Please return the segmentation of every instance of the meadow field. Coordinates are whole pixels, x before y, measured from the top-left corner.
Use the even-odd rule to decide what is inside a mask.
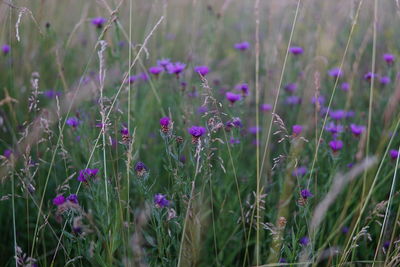
[[[400,146],[400,2],[396,0],[72,0],[0,0],[0,266],[281,266],[400,266],[400,183],[398,178]]]

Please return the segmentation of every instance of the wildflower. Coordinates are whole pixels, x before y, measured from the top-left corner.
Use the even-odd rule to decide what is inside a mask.
[[[170,202],[171,201],[167,200],[166,196],[162,194],[159,193],[154,196],[154,203],[157,208],[163,208],[169,206]]]
[[[149,68],[149,72],[154,75],[157,75],[161,73],[164,69],[163,67],[159,66],[153,66]]]
[[[74,128],[78,127],[80,123],[80,121],[75,117],[71,117],[67,119],[66,124]]]
[[[350,128],[352,132],[355,136],[360,136],[365,129],[365,126],[353,124],[352,125],[351,123]]]
[[[134,170],[135,169],[137,176],[141,177],[145,175],[146,174],[148,169],[146,165],[143,162],[139,161],[135,164]]]
[[[393,149],[389,151],[389,154],[392,160],[396,160],[397,159],[399,155],[398,150]]]
[[[297,96],[288,96],[285,101],[288,105],[296,105],[301,103],[301,97]]]
[[[206,76],[209,72],[210,71],[208,67],[206,66],[195,66],[194,69],[194,71],[198,73],[202,76]]]
[[[205,134],[206,133],[206,129],[204,127],[198,126],[192,126],[192,127],[188,129],[189,134],[193,135],[192,136],[192,143],[195,144],[198,142],[199,138]]]
[[[84,183],[88,183],[88,179],[90,179],[94,178],[97,174],[99,170],[97,168],[93,169],[88,168],[86,169],[80,170],[77,180]]]
[[[395,60],[395,56],[392,54],[387,53],[383,55],[383,59],[390,65],[393,64]]]
[[[132,76],[131,76],[128,78],[126,82],[131,84],[135,82],[138,78],[138,77],[134,75]]]
[[[328,75],[334,78],[337,78],[343,76],[343,71],[339,68],[335,67],[337,68],[334,68],[328,71]]]
[[[347,234],[349,231],[349,227],[345,226],[343,226],[341,230],[343,234]]]
[[[388,250],[390,245],[390,241],[388,240],[383,243],[383,248],[386,250]]]
[[[306,167],[304,166],[299,166],[301,167],[297,167],[292,173],[293,176],[304,176],[307,172],[308,171]]]
[[[3,153],[3,156],[8,159],[10,159],[11,155],[12,157],[13,151],[10,149],[5,149]]]
[[[343,110],[333,110],[329,112],[330,117],[335,120],[340,120],[346,117],[347,112]]]
[[[197,111],[199,114],[203,114],[207,112],[208,110],[207,106],[200,106],[197,110]]]
[[[349,91],[350,88],[350,84],[346,82],[345,82],[341,84],[341,90],[346,92]]]
[[[91,23],[97,27],[98,28],[102,28],[103,24],[107,21],[105,18],[101,17],[95,17],[97,18],[93,18],[91,21]]]
[[[73,203],[78,204],[78,198],[76,194],[72,194],[66,198],[68,199],[67,200]]]
[[[242,123],[240,118],[237,117],[233,118],[233,119],[226,122],[226,130],[228,131],[232,128],[239,128],[243,127]]]
[[[262,104],[260,108],[261,108],[262,111],[271,111],[272,109],[272,105],[268,104]]]
[[[312,104],[316,104],[318,102],[320,106],[324,105],[325,101],[325,97],[321,95],[322,96],[318,96],[317,98],[314,96],[312,97],[311,102]]]
[[[384,77],[381,77],[380,82],[382,85],[385,85],[390,83],[391,81],[390,77],[386,76],[382,76]]]
[[[61,92],[56,91],[52,89],[51,90],[45,91],[43,94],[46,98],[51,99],[56,98],[57,95],[58,97],[61,96]]]
[[[241,95],[230,92],[226,92],[226,99],[233,104],[237,101],[241,100]]]
[[[59,206],[65,203],[66,200],[64,196],[62,195],[57,195],[53,200],[53,204],[57,206]]]
[[[141,72],[138,76],[141,80],[145,82],[149,80],[149,77],[147,73],[143,72]]]
[[[371,72],[369,72],[364,75],[364,80],[371,81],[371,79],[376,77],[377,75]]]
[[[307,189],[302,189],[300,193],[302,198],[305,199],[309,199],[307,198],[313,197],[313,194]]]
[[[279,263],[287,263],[287,260],[284,258],[280,258],[279,261]]]
[[[298,55],[303,54],[303,48],[295,46],[289,48],[289,52],[293,54],[294,55]]]
[[[229,141],[230,144],[239,144],[240,142],[240,140],[238,139],[233,138],[235,137],[231,137]]]
[[[330,122],[326,127],[325,125],[325,130],[329,131],[331,134],[336,135],[339,133],[343,132],[344,129],[342,125],[338,124],[333,123],[335,122]]]
[[[300,245],[305,246],[307,246],[309,244],[310,240],[307,236],[302,237],[299,241]]]
[[[284,88],[286,91],[292,93],[296,91],[298,87],[296,83],[291,83],[287,84]]]
[[[130,136],[128,128],[124,126],[120,131],[122,138],[122,144],[126,144],[125,145],[129,144],[130,140]]]
[[[295,136],[299,136],[301,134],[303,127],[300,125],[293,125],[292,127],[293,135]]]
[[[8,44],[3,44],[1,48],[3,54],[6,55],[10,52],[11,48]]]
[[[258,133],[256,132],[260,132],[260,128],[256,126],[252,126],[248,128],[248,132],[251,134],[255,134],[254,135]]]
[[[167,64],[168,66],[171,62],[170,59],[166,58],[158,60],[157,61],[157,65],[163,67],[166,71]]]
[[[242,51],[248,50],[250,47],[250,43],[245,41],[245,42],[238,43],[234,44],[234,48],[237,50]]]
[[[333,152],[334,153],[338,152],[339,151],[343,148],[343,142],[340,140],[333,140],[329,142],[329,145]]]
[[[179,62],[174,62],[176,63],[171,63],[166,66],[167,70],[170,74],[176,74],[177,76],[185,69],[186,65],[186,64]]]
[[[235,86],[236,90],[242,91],[241,92],[243,97],[247,96],[249,91],[249,87],[247,83],[242,83],[240,84],[239,84]]]
[[[162,132],[164,133],[168,133],[170,124],[171,123],[171,119],[168,117],[164,117],[159,120],[161,121],[159,121],[162,128]]]

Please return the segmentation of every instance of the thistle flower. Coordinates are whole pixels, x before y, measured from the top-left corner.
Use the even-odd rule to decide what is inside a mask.
[[[394,63],[395,59],[395,56],[392,54],[387,53],[383,55],[383,58],[387,63],[388,64],[390,65]]]
[[[200,137],[204,135],[206,133],[206,129],[204,127],[198,126],[193,126],[188,129],[189,134],[192,135],[192,142],[193,144],[197,144]]]
[[[3,44],[1,48],[3,54],[6,55],[10,52],[11,48],[8,44]]]
[[[316,104],[318,101],[319,105],[323,106],[325,102],[325,97],[321,95],[320,96],[319,95],[317,99],[315,96],[312,97],[311,102],[312,104]]]
[[[91,23],[97,27],[98,28],[102,28],[103,24],[107,21],[105,18],[101,17],[95,17],[97,18],[93,18],[91,21]]]
[[[286,104],[291,105],[297,105],[301,103],[301,97],[292,95],[293,96],[288,96],[285,100]]]
[[[53,200],[53,204],[57,206],[59,206],[65,203],[66,200],[64,196],[62,195],[57,195]]]
[[[300,245],[305,246],[307,246],[309,244],[310,240],[307,236],[302,237],[299,241]]]
[[[292,93],[296,91],[298,87],[296,83],[290,83],[288,84],[284,87],[285,91],[290,92],[288,93]]]
[[[176,74],[177,76],[185,69],[186,65],[186,64],[180,62],[176,62],[174,63],[170,63],[166,66],[168,73],[172,74]]]
[[[307,199],[313,197],[313,195],[308,189],[305,189],[301,190],[300,194],[303,199]]]
[[[154,203],[157,208],[163,208],[169,206],[170,202],[171,201],[167,200],[166,196],[162,194],[159,193],[154,196]]]
[[[88,169],[84,169],[80,170],[79,174],[77,179],[79,182],[88,183],[88,179],[94,179],[97,174],[99,170],[97,168],[93,169],[87,168]]]
[[[247,96],[249,92],[249,87],[247,83],[239,83],[241,84],[237,84],[235,87],[236,90],[241,91],[243,97]]]
[[[333,119],[336,120],[340,120],[346,117],[347,113],[346,111],[342,110],[333,110],[329,112],[329,116]]]
[[[249,49],[250,47],[250,43],[245,41],[245,42],[238,43],[234,44],[234,48],[237,50],[241,51],[245,51]]]
[[[385,85],[390,83],[391,81],[390,77],[386,76],[382,76],[384,77],[381,77],[380,82],[382,85]]]
[[[149,75],[145,72],[141,72],[138,76],[141,80],[145,82],[149,80],[150,79]]]
[[[297,167],[292,173],[293,176],[304,176],[308,171],[308,169],[304,166],[299,166],[301,167]]]
[[[292,126],[293,136],[299,136],[301,134],[303,127],[300,125],[294,125]]]
[[[303,48],[296,46],[291,47],[289,48],[289,52],[293,54],[294,55],[298,55],[303,54]]]
[[[149,68],[149,72],[154,75],[157,75],[161,73],[162,71],[163,73],[164,68],[160,66],[153,66]]]
[[[398,150],[393,149],[389,151],[389,154],[392,160],[396,160],[397,159],[399,155]]]
[[[333,68],[328,71],[328,75],[334,78],[337,78],[343,76],[343,72],[340,68],[336,67],[334,68]]]
[[[162,132],[164,133],[168,133],[171,121],[172,120],[168,117],[165,117],[161,118],[159,122],[162,128]]]
[[[66,124],[74,128],[77,128],[79,126],[80,122],[76,117],[71,117],[67,119]]]
[[[232,128],[242,128],[243,126],[243,125],[240,118],[236,117],[231,120],[227,121],[225,125],[226,126],[226,130],[228,131]]]
[[[260,108],[262,111],[271,111],[272,109],[272,105],[268,104],[262,104]]]
[[[196,66],[194,67],[194,71],[198,73],[202,76],[206,76],[209,72],[210,71],[208,67],[203,65],[204,66]]]
[[[143,162],[139,161],[135,164],[134,170],[135,169],[137,176],[142,177],[146,174],[148,169],[146,165]]]
[[[365,74],[363,78],[365,79],[363,80],[371,81],[372,78],[376,78],[377,75],[371,72],[369,72]]]
[[[346,92],[349,91],[350,88],[350,84],[346,82],[345,82],[341,84],[341,90]]]
[[[355,136],[360,136],[365,129],[366,127],[362,125],[350,124],[350,128],[352,132]]]
[[[343,148],[343,142],[340,140],[333,140],[329,142],[329,145],[333,152],[333,153],[337,153],[339,151]]]
[[[78,204],[78,198],[76,194],[72,194],[68,196],[67,199],[69,201],[73,203]]]
[[[134,76],[130,76],[126,81],[126,83],[130,83],[131,84],[135,82],[138,78],[137,76],[133,75]]]
[[[5,149],[3,153],[3,156],[8,159],[10,159],[10,158],[13,153],[14,152],[10,149]]]
[[[233,104],[237,101],[241,100],[241,95],[230,92],[226,92],[226,94],[225,95],[227,100],[232,104]]]
[[[329,131],[331,134],[336,135],[339,133],[343,132],[344,129],[342,125],[338,124],[333,123],[335,122],[330,122],[326,127],[325,125],[325,130]]]
[[[157,60],[157,65],[163,67],[166,71],[167,64],[168,66],[171,62],[170,59],[166,58],[162,58],[164,59]]]

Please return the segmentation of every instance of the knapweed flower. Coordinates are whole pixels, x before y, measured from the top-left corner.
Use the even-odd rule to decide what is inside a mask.
[[[297,105],[301,103],[301,97],[292,95],[293,96],[288,96],[285,100],[286,104],[291,105]]]
[[[343,142],[340,140],[333,140],[329,142],[329,145],[333,152],[333,153],[337,153],[339,151],[343,148]]]
[[[131,139],[130,136],[129,129],[126,127],[124,125],[120,131],[122,139],[122,144],[127,145],[129,144]]]
[[[232,104],[233,104],[237,101],[241,100],[241,95],[230,92],[226,92],[226,94],[225,95],[227,100]]]
[[[346,92],[349,91],[350,88],[350,84],[346,82],[345,82],[341,84],[341,90]]]
[[[272,105],[268,104],[262,104],[260,108],[262,111],[271,111],[272,109]]]
[[[208,107],[206,106],[200,106],[197,110],[197,111],[199,114],[203,114],[207,112],[208,111]]]
[[[380,82],[382,85],[385,85],[390,83],[391,81],[390,77],[386,76],[382,76],[384,77],[381,77]]]
[[[252,126],[248,128],[248,132],[251,134],[256,135],[259,131],[260,133],[260,128],[256,126]]]
[[[66,200],[64,196],[62,195],[57,195],[53,200],[53,204],[57,206],[59,206],[65,203]]]
[[[238,117],[234,117],[236,118],[232,118],[232,120],[227,121],[225,126],[226,126],[225,130],[230,131],[231,129],[232,128],[242,128],[243,126],[243,125],[240,118]]]
[[[158,60],[157,61],[157,65],[163,67],[166,71],[167,64],[168,66],[171,62],[170,59],[166,58]]]
[[[56,96],[60,97],[62,93],[54,90],[52,88],[51,90],[45,91],[43,94],[46,98],[51,99],[58,97]]]
[[[307,246],[309,244],[310,240],[307,236],[302,237],[299,241],[300,245],[305,246]]]
[[[238,43],[234,44],[234,48],[237,50],[242,51],[248,50],[250,47],[250,43],[245,41],[245,42]]]
[[[149,80],[150,79],[149,75],[145,72],[141,72],[138,76],[141,80],[145,82]]]
[[[154,203],[157,208],[163,208],[169,206],[169,202],[170,203],[167,199],[165,195],[159,193],[154,196]]]
[[[143,162],[139,161],[135,164],[134,170],[135,169],[137,176],[142,177],[147,173],[148,169],[147,167]]]
[[[240,140],[238,139],[233,138],[235,137],[231,137],[229,141],[230,144],[239,144],[240,142]]]
[[[372,78],[376,78],[377,75],[371,72],[369,72],[365,74],[363,78],[365,79],[363,80],[371,81]]]
[[[395,60],[395,56],[392,54],[387,53],[383,55],[383,59],[390,65],[393,64]]]
[[[185,69],[186,65],[186,64],[179,62],[174,62],[176,63],[171,63],[167,65],[167,69],[168,73],[178,75]]]
[[[5,149],[3,153],[3,156],[8,159],[10,159],[10,158],[13,153],[14,152],[10,149]]]
[[[239,83],[241,84],[237,84],[235,87],[235,89],[241,92],[243,97],[247,96],[249,92],[249,87],[247,83]]]
[[[165,117],[161,118],[159,122],[161,126],[163,134],[164,133],[168,133],[170,128],[171,119],[168,117]]]
[[[84,183],[88,183],[88,179],[92,179],[95,178],[99,170],[97,168],[93,169],[88,168],[80,171],[78,176],[77,180]]]
[[[304,166],[299,166],[301,167],[297,167],[292,173],[293,176],[304,176],[307,172],[308,171],[306,167]]]
[[[300,125],[293,125],[292,128],[293,136],[299,136],[301,134],[303,127]]]
[[[329,112],[329,116],[334,120],[340,120],[346,117],[347,112],[344,110],[332,110]]]
[[[98,28],[102,28],[103,24],[107,21],[105,18],[101,17],[95,17],[97,18],[93,18],[91,21],[91,23],[97,27]]]
[[[67,119],[66,124],[74,128],[78,127],[80,123],[80,121],[75,117],[71,117]]]
[[[399,155],[398,150],[393,149],[389,151],[389,154],[392,160],[396,160],[397,159]]]
[[[325,130],[326,130],[331,133],[331,134],[336,135],[339,133],[343,132],[344,129],[343,126],[339,124],[335,124],[334,122],[330,122],[329,124],[325,126]]]
[[[300,194],[303,199],[307,199],[313,197],[313,195],[308,189],[305,189],[301,190]]]
[[[194,67],[194,71],[198,73],[202,76],[205,76],[209,73],[210,69],[206,66],[202,65],[204,66],[196,66]]]
[[[132,75],[134,76],[130,76],[126,81],[126,82],[131,84],[135,82],[138,78],[136,75]]]
[[[290,92],[288,93],[292,93],[296,91],[298,87],[296,83],[290,83],[288,84],[284,87],[285,91]]]
[[[360,136],[362,134],[366,127],[362,125],[350,124],[350,129],[352,133],[356,136]]]
[[[75,204],[78,204],[78,198],[76,194],[72,194],[68,196],[67,199],[69,201]]]
[[[204,127],[200,126],[193,126],[188,129],[189,134],[192,135],[192,142],[193,144],[197,144],[200,137],[204,135],[206,133],[206,129]]]
[[[294,55],[298,55],[303,54],[303,48],[296,46],[291,47],[289,48],[289,52],[293,54]]]
[[[337,78],[343,76],[343,72],[340,68],[336,67],[336,68],[331,69],[328,71],[328,75],[332,77]]]
[[[311,103],[315,105],[318,102],[320,106],[323,106],[325,102],[325,97],[321,95],[320,96],[319,95],[317,99],[314,95],[313,98],[312,96]]]
[[[343,226],[341,230],[343,234],[347,234],[349,231],[349,227],[347,226]]]
[[[3,54],[6,55],[10,52],[11,48],[8,44],[3,44],[1,48]]]
[[[163,73],[164,68],[160,66],[153,66],[149,68],[149,72],[154,75],[157,75],[161,73],[162,71]]]

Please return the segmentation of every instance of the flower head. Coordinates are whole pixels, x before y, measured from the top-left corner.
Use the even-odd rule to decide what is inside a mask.
[[[88,179],[93,179],[97,174],[99,170],[97,168],[93,169],[88,168],[80,171],[78,176],[77,180],[84,183],[88,183]]]
[[[250,47],[250,43],[245,41],[245,42],[238,43],[234,44],[234,48],[240,51],[244,51],[249,49]]]
[[[14,152],[10,149],[5,149],[3,153],[3,156],[8,159],[10,159],[10,158],[13,153]]]
[[[340,140],[333,140],[329,142],[329,145],[333,152],[335,153],[339,151],[343,148],[343,142]]]
[[[314,196],[313,195],[308,189],[304,189],[302,190],[301,190],[300,194],[303,199],[307,199]]]
[[[307,236],[302,237],[299,241],[300,245],[305,246],[307,246],[309,244],[310,240]]]
[[[350,124],[350,128],[352,133],[356,136],[360,136],[365,129],[366,127],[362,125]]]
[[[383,55],[383,59],[390,65],[393,64],[395,60],[395,56],[392,54],[387,53]]]
[[[396,160],[397,159],[399,155],[398,150],[393,149],[389,151],[389,154],[392,160]]]
[[[364,80],[371,81],[371,79],[376,77],[378,75],[371,72],[369,72],[364,75]]]
[[[230,92],[226,92],[226,94],[225,95],[227,100],[232,104],[233,104],[237,101],[241,100],[241,95]]]
[[[126,81],[126,83],[130,83],[131,84],[135,82],[138,78],[138,76],[134,75],[132,76],[130,76]]]
[[[3,44],[1,48],[3,54],[6,55],[10,52],[11,48],[8,44]]]
[[[328,75],[332,77],[337,78],[343,76],[343,72],[340,68],[336,67],[337,68],[334,68],[328,71]]]
[[[154,196],[154,203],[157,208],[163,208],[169,206],[170,202],[171,201],[167,200],[166,196],[162,194],[159,193]]]
[[[341,90],[346,92],[349,91],[350,88],[350,84],[346,82],[345,82],[341,84]]]
[[[302,47],[294,46],[292,47],[290,47],[289,52],[293,54],[294,55],[299,55],[304,53],[302,52],[304,52]]]
[[[102,17],[95,17],[97,18],[93,18],[91,21],[92,24],[94,25],[98,28],[102,28],[103,24],[108,20]]]
[[[58,97],[61,96],[62,93],[58,91],[56,91],[52,89],[51,90],[45,91],[43,94],[46,98],[51,99],[56,98],[57,95]]]
[[[390,83],[391,81],[390,77],[386,76],[382,76],[384,77],[381,77],[380,82],[382,85],[385,85]]]
[[[80,123],[80,121],[75,117],[71,117],[67,119],[66,124],[74,128],[78,127]]]
[[[157,75],[161,73],[162,71],[163,73],[164,68],[160,66],[153,66],[149,68],[149,72],[154,75]]]
[[[134,170],[135,168],[136,174],[140,177],[141,177],[146,173],[148,169],[146,165],[143,162],[139,161],[135,164]]]
[[[68,196],[67,199],[69,201],[73,203],[78,204],[78,198],[76,194],[72,194]]]
[[[241,91],[243,97],[248,95],[249,91],[249,87],[247,83],[239,83],[241,84],[237,84],[235,87],[236,90]]]
[[[272,105],[268,104],[262,104],[260,108],[262,111],[271,111],[272,109]]]
[[[57,195],[53,200],[53,204],[57,206],[59,206],[65,203],[66,200],[64,196],[62,195]]]
[[[306,167],[304,166],[299,166],[301,167],[297,167],[292,173],[293,176],[304,176],[307,172],[308,171]]]
[[[347,112],[344,110],[333,110],[329,112],[330,117],[335,120],[340,120],[346,117]]]
[[[194,67],[194,71],[198,73],[202,76],[205,76],[209,73],[210,69],[206,66],[202,65],[204,66],[196,66]]]
[[[171,121],[172,120],[168,117],[162,117],[159,122],[162,128],[162,131],[165,133],[167,133],[169,130],[170,125]]]
[[[198,137],[200,137],[206,133],[206,129],[204,127],[200,126],[191,126],[193,127],[189,128],[188,132],[194,137],[200,138]]]
[[[344,129],[342,125],[338,124],[333,123],[335,122],[330,122],[326,127],[325,125],[325,130],[329,131],[331,134],[335,135],[339,133],[343,132]]]
[[[157,60],[157,65],[163,67],[165,69],[166,69],[167,65],[171,63],[170,59],[166,58],[162,58],[164,59]]]
[[[295,136],[299,136],[301,134],[303,127],[300,125],[293,125],[292,127],[293,135]]]
[[[286,91],[292,93],[296,91],[298,87],[296,83],[291,83],[287,84],[284,88]]]
[[[186,64],[180,62],[176,62],[174,63],[170,63],[166,66],[167,70],[170,74],[174,74],[178,75],[185,69],[186,65]]]
[[[301,103],[301,97],[293,95],[289,96],[285,99],[286,104],[291,105],[297,105]]]

